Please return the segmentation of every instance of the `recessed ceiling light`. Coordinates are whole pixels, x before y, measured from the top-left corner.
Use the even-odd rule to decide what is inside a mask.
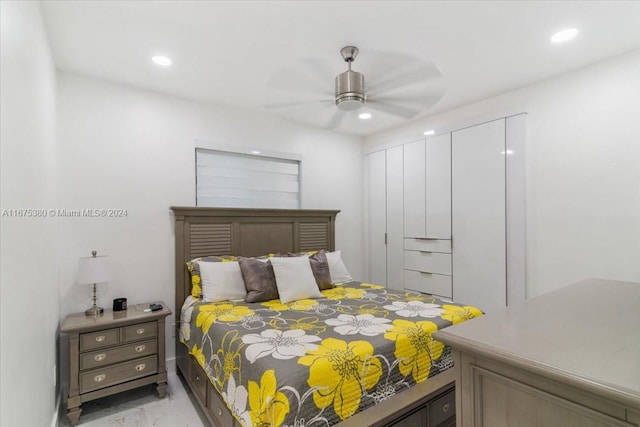
[[[172,60],[169,58],[165,56],[154,56],[152,59],[154,63],[155,63],[162,66],[168,66],[172,64]]]
[[[366,120],[371,118],[373,116],[369,113],[360,113],[358,117],[360,118],[358,119]]]
[[[559,43],[567,41],[572,39],[578,34],[578,30],[575,28],[570,28],[558,32],[553,35],[550,39],[552,43]]]
[[[424,132],[424,135],[427,136],[434,135],[435,133],[435,131],[433,130],[428,130]]]

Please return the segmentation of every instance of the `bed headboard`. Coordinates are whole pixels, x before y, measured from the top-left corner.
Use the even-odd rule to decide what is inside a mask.
[[[184,263],[194,258],[212,255],[231,255],[256,256],[278,252],[283,253],[322,249],[335,250],[335,219],[340,210],[249,209],[243,208],[171,207],[175,217],[175,273],[176,277],[175,308],[177,313],[190,292],[190,277]]]

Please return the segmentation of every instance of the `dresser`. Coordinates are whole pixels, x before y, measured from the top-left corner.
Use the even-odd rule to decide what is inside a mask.
[[[172,313],[165,304],[160,302],[164,309],[153,312],[144,312],[149,303],[130,306],[128,310],[117,312],[106,309],[102,316],[89,317],[82,313],[71,314],[65,318],[60,331],[68,335],[69,386],[67,404],[67,415],[72,426],[77,424],[81,413],[81,405],[85,402],[142,386],[155,383],[157,392],[160,398],[165,397],[167,386],[167,377],[165,361],[165,319]]]
[[[589,279],[449,328],[434,333],[434,338],[452,346],[456,373],[456,402],[458,427],[481,426],[555,427],[640,426],[640,283]]]

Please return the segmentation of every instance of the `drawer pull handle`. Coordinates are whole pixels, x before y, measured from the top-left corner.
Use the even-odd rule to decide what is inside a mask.
[[[217,408],[217,412],[218,416],[220,416],[221,418],[222,414],[222,410],[221,408]]]
[[[106,357],[106,355],[105,353],[101,353],[94,356],[94,360],[98,362],[99,362],[103,361]]]
[[[139,372],[144,370],[146,368],[146,364],[145,363],[141,363],[141,364],[135,366],[135,370]]]
[[[145,350],[146,346],[144,345],[140,345],[135,347],[135,351],[139,353]]]
[[[414,239],[418,240],[422,240],[429,241],[440,240],[436,238],[422,237],[417,237]]]
[[[442,412],[448,412],[449,408],[450,408],[450,404],[449,403],[445,403],[442,407]]]
[[[101,375],[97,375],[94,377],[94,381],[98,383],[104,381],[106,377],[106,375],[104,374],[99,374]]]
[[[431,275],[434,273],[430,272],[420,271],[421,274],[427,275]]]
[[[106,337],[104,335],[100,335],[95,338],[96,342],[100,342],[104,341]]]
[[[420,250],[419,252],[422,254],[427,254],[431,255],[432,253],[432,251],[426,251]]]
[[[140,334],[144,334],[145,330],[145,328],[140,328],[136,330],[137,334],[142,335]]]

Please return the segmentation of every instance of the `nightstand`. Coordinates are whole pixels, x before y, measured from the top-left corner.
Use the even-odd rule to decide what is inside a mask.
[[[88,317],[83,313],[72,314],[66,317],[60,331],[69,335],[69,387],[67,405],[67,415],[72,425],[77,425],[81,412],[81,404],[85,402],[149,384],[156,383],[156,389],[160,398],[165,397],[167,386],[167,377],[165,361],[165,318],[172,313],[163,302],[158,302],[164,306],[162,310],[154,312],[144,312],[150,303],[132,305],[125,311],[115,312],[106,309],[103,315],[95,317]]]

